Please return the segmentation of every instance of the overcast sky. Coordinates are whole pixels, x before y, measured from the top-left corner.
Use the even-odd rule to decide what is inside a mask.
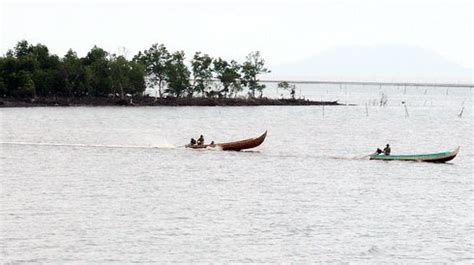
[[[242,60],[250,51],[257,50],[261,51],[268,64],[273,65],[295,61],[315,55],[329,48],[352,45],[412,45],[432,50],[450,61],[473,69],[473,5],[468,1],[461,2],[445,1],[360,1],[353,3],[346,1],[308,1],[304,2],[290,1],[194,1],[122,1],[118,3],[110,1],[1,1],[0,53],[3,54],[20,40],[25,39],[32,43],[42,43],[48,46],[51,52],[62,56],[70,47],[83,57],[94,44],[112,52],[117,52],[120,47],[127,47],[130,56],[156,42],[165,44],[171,50],[184,50],[189,59],[196,50],[229,59]]]

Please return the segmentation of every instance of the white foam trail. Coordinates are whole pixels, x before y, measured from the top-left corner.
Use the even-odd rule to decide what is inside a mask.
[[[0,142],[0,144],[11,145],[23,145],[44,146],[54,146],[69,147],[100,148],[119,148],[134,149],[132,148],[139,149],[175,149],[180,147],[178,146],[166,145],[148,146],[144,146],[122,145],[108,145],[86,144],[81,144],[59,143],[44,143],[24,142]]]
[[[367,160],[369,159],[369,155],[365,155],[363,156],[346,157],[340,156],[330,156],[331,159],[348,160]]]
[[[205,148],[207,150],[217,151],[221,151],[223,150],[222,147],[221,147],[217,145],[213,147],[210,146]]]

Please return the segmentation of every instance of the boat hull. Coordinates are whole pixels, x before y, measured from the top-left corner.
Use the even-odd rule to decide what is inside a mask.
[[[455,158],[459,152],[460,146],[454,150],[455,151],[430,154],[408,155],[393,155],[373,154],[369,156],[370,160],[383,160],[388,161],[392,160],[403,161],[413,161],[422,162],[443,163],[449,161]]]
[[[214,148],[226,151],[240,151],[242,150],[254,148],[262,144],[266,137],[267,133],[267,131],[260,136],[255,138],[251,138],[239,141],[223,143],[212,144],[196,145],[189,145],[189,144],[184,147],[188,148],[197,149]]]

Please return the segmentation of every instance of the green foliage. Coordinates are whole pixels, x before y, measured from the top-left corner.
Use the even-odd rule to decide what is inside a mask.
[[[143,66],[138,63],[134,62],[129,62],[125,57],[121,56],[117,56],[113,55],[111,58],[110,66],[112,85],[114,95],[118,93],[123,100],[126,94],[136,95],[143,92],[145,88],[144,74],[144,70]]]
[[[77,54],[73,50],[69,50],[63,58],[62,60],[63,68],[63,74],[65,90],[68,96],[79,97],[85,96],[90,88],[91,76],[90,69],[86,67],[81,59],[77,57]]]
[[[170,59],[166,63],[166,80],[168,88],[164,91],[172,96],[179,97],[183,95],[185,91],[189,90],[190,84],[190,72],[184,63],[184,51],[177,51],[171,55]]]
[[[146,86],[145,79],[145,69],[143,65],[139,63],[132,61],[128,63],[130,68],[128,72],[128,85],[125,90],[125,92],[134,95],[142,95],[145,90]]]
[[[108,57],[108,53],[104,50],[95,46],[91,50],[86,56],[84,61],[86,66],[90,69],[91,75],[90,84],[90,88],[87,95],[95,97],[102,97],[106,96],[112,92],[112,83],[110,67],[110,62],[107,57]]]
[[[7,92],[7,89],[6,84],[2,77],[0,77],[0,97],[5,96],[6,96]]]
[[[113,94],[117,94],[117,91],[120,95],[120,99],[124,99],[125,92],[124,91],[124,87],[127,86],[128,80],[128,73],[130,69],[128,63],[128,61],[122,56],[117,56],[119,57],[112,56],[112,58],[110,64],[110,70],[111,78],[112,82]]]
[[[52,57],[48,54],[43,58],[37,58],[40,66],[33,73],[33,80],[37,91],[37,95],[42,96],[57,96],[55,95],[67,96],[67,92],[65,90],[65,85],[63,76],[63,72],[61,63],[58,57],[54,55]]]
[[[22,41],[17,44],[13,50],[9,50],[6,57],[2,58],[2,62],[0,71],[4,85],[5,93],[6,96],[21,97],[36,97],[36,89],[34,81],[34,75],[39,71],[39,63],[36,56],[32,51],[33,46],[29,45],[27,41]]]
[[[148,84],[152,87],[158,86],[159,97],[162,97],[163,82],[166,78],[167,69],[167,63],[170,59],[170,54],[167,49],[163,44],[159,45],[155,42],[149,49],[139,53],[134,57],[134,61],[141,63],[144,67],[148,80]]]
[[[229,92],[236,94],[242,90],[240,79],[241,76],[239,72],[241,67],[238,63],[233,60],[229,63],[219,58],[213,62],[213,69],[216,74],[217,79],[222,83],[223,89],[218,91],[218,95],[226,97]]]
[[[3,97],[7,95],[7,85],[4,74],[5,62],[6,61],[5,58],[1,57],[0,58],[0,97]]]
[[[249,96],[255,97],[256,90],[260,92],[260,97],[262,97],[265,86],[264,84],[260,84],[257,76],[261,74],[267,73],[271,72],[264,66],[265,62],[261,56],[259,51],[251,52],[246,58],[246,60],[242,66],[242,71],[243,75],[242,80],[242,84],[249,89]]]
[[[102,97],[119,94],[122,99],[126,94],[139,95],[145,91],[146,85],[153,87],[158,87],[160,97],[165,94],[176,97],[191,96],[195,94],[224,97],[237,95],[245,85],[254,97],[256,91],[260,91],[260,97],[265,86],[260,84],[257,78],[259,74],[269,72],[264,66],[264,62],[258,51],[247,55],[247,61],[242,65],[233,60],[229,62],[220,58],[214,59],[207,54],[196,52],[191,62],[191,72],[185,64],[185,55],[183,51],[170,53],[164,45],[154,44],[147,50],[140,52],[130,61],[124,57],[109,53],[103,49],[95,46],[89,51],[85,57],[81,58],[71,49],[62,58],[50,53],[48,48],[41,44],[31,45],[26,40],[22,40],[4,56],[0,56],[0,96],[13,97],[49,97],[53,96],[74,97]],[[220,86],[212,86],[214,77],[219,81]],[[190,79],[192,70],[192,84]]]
[[[237,61],[232,60],[227,75],[229,75],[231,80],[232,79],[233,79],[230,85],[230,94],[235,96],[240,92],[243,90],[240,72],[242,68],[241,65],[236,62]]]
[[[192,89],[189,94],[191,95],[195,92],[204,95],[207,89],[209,88],[212,81],[213,73],[212,64],[213,60],[208,54],[201,55],[201,52],[196,52],[191,63],[193,79],[193,84]]]
[[[25,40],[21,40],[23,41],[18,42],[13,51],[10,50],[8,55],[10,56],[19,57],[27,56],[30,53],[31,47],[27,41]]]
[[[17,76],[18,84],[18,88],[16,92],[16,96],[23,97],[34,97],[36,93],[35,86],[31,74],[28,72],[23,70],[19,72],[18,72]]]
[[[3,85],[5,92],[1,95],[4,96],[13,96],[15,90],[17,90],[17,84],[15,76],[16,71],[17,67],[17,61],[12,57],[4,57],[6,58],[1,58],[0,69],[0,78],[3,80],[1,81],[5,84]]]
[[[283,81],[279,83],[278,83],[277,87],[286,90],[290,91],[290,95],[292,99],[295,99],[295,92],[296,86],[293,84],[290,85],[287,81]]]

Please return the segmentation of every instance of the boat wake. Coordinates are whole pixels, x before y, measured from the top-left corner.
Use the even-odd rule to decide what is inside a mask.
[[[5,145],[15,145],[38,146],[47,146],[68,147],[72,147],[95,148],[112,148],[135,149],[173,149],[182,148],[183,146],[164,145],[148,146],[125,145],[109,145],[87,144],[82,144],[60,143],[44,143],[24,142],[0,142],[0,144]]]
[[[369,160],[369,155],[366,155],[362,156],[354,156],[350,157],[338,156],[330,156],[329,158],[333,159],[344,160]]]

